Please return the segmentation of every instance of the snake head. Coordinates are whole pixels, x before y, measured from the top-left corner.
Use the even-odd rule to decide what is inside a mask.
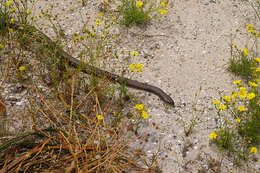
[[[164,101],[173,107],[175,107],[175,103],[173,99],[169,96],[168,97],[164,97]]]

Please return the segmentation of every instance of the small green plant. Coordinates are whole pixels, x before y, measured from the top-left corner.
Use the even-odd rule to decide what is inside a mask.
[[[251,54],[250,54],[248,49],[245,47],[242,51],[238,49],[237,45],[232,43],[231,46],[231,56],[229,66],[229,70],[234,73],[234,74],[239,75],[247,79],[247,80],[255,77],[257,74],[258,62],[253,58],[258,56],[258,47],[257,42],[260,36],[260,35],[251,24],[246,26],[247,32],[252,39],[255,50],[255,52]]]
[[[215,143],[220,149],[225,150],[231,153],[236,153],[234,163],[239,164],[242,157],[244,160],[248,159],[249,153],[249,148],[254,147],[259,144],[260,140],[260,110],[259,101],[258,84],[254,82],[248,82],[248,89],[242,86],[241,80],[233,81],[233,84],[237,85],[238,89],[232,92],[230,96],[226,95],[222,96],[218,99],[213,102],[217,111],[218,118],[220,122],[219,130],[212,132],[209,137],[210,137],[211,141]]]
[[[190,123],[188,123],[185,121],[183,121],[184,130],[185,136],[189,136],[193,131],[195,127],[198,123],[201,123],[198,120],[197,114],[201,114],[205,111],[203,110],[202,110],[199,112],[198,113],[197,107],[199,96],[202,89],[201,85],[198,92],[196,91],[195,93],[194,100],[192,108],[193,112],[192,110],[192,120],[191,118]]]
[[[168,3],[168,1],[163,2],[163,1],[160,2],[160,6],[162,7],[155,7],[155,3],[154,0],[146,0],[142,1],[130,0],[121,0],[122,4],[120,8],[120,12],[122,16],[121,24],[128,26],[131,24],[136,24],[138,25],[143,24],[147,24],[151,19],[151,17],[155,17],[157,15],[151,15],[153,12],[158,11],[158,13],[162,14],[166,14],[169,12],[168,11],[164,9],[167,7]]]
[[[121,10],[120,10],[123,16],[123,18],[121,22],[122,24],[127,26],[133,23],[138,24],[144,24],[150,22],[149,11],[145,12],[143,7],[143,3],[141,3],[141,2],[137,4],[136,1],[130,0],[123,0],[122,3],[123,3],[122,6]]]
[[[232,45],[231,52],[232,57],[231,57],[229,69],[236,74],[241,76],[248,80],[244,83],[240,80],[234,81],[233,84],[237,85],[237,89],[233,91],[230,95],[224,95],[220,92],[220,99],[215,100],[213,103],[215,107],[218,116],[219,124],[219,129],[212,132],[209,136],[212,142],[216,144],[219,149],[227,151],[234,154],[234,162],[236,165],[240,165],[242,160],[247,160],[250,156],[250,154],[256,154],[260,141],[260,116],[259,93],[259,80],[260,72],[259,68],[260,58],[256,56],[258,55],[257,48],[257,41],[260,36],[259,34],[252,25],[248,25],[246,28],[248,32],[253,39],[255,48],[250,54],[247,48],[244,48],[242,52],[238,49],[236,45]],[[235,48],[235,52],[233,52],[233,48]]]
[[[251,72],[252,72],[251,68],[253,63],[253,59],[251,59],[245,52],[247,51],[246,47],[243,52],[240,52],[238,49],[238,55],[235,56],[235,54],[230,60],[230,68],[229,66],[230,71],[238,75],[245,77],[251,77]]]

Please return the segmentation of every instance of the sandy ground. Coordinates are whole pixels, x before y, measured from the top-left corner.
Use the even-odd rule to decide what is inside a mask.
[[[160,165],[164,173],[205,172],[221,172],[226,173],[234,171],[237,172],[260,172],[260,164],[251,160],[246,164],[240,168],[234,169],[231,161],[217,150],[214,145],[209,145],[209,135],[216,127],[215,117],[216,115],[213,108],[212,101],[219,96],[218,91],[230,94],[233,88],[232,81],[238,79],[227,71],[228,61],[230,57],[230,49],[231,35],[236,33],[236,29],[240,30],[233,42],[237,44],[239,48],[243,48],[246,42],[245,25],[252,24],[259,27],[260,24],[253,10],[247,2],[242,0],[195,0],[176,0],[169,3],[175,7],[171,8],[167,15],[161,18],[152,20],[151,24],[146,27],[137,27],[135,26],[128,28],[117,25],[115,31],[121,33],[119,40],[120,48],[127,50],[135,50],[140,52],[140,56],[136,57],[127,63],[133,63],[135,62],[144,64],[144,71],[134,76],[137,80],[148,82],[156,86],[160,87],[172,96],[176,103],[176,108],[166,109],[162,102],[155,96],[141,91],[131,90],[149,109],[149,114],[151,118],[139,132],[145,136],[149,135],[149,141],[142,146],[145,151],[151,156],[155,152],[159,151],[158,157]],[[50,4],[54,4],[54,13],[59,13],[57,20],[61,23],[66,35],[71,36],[74,32],[78,32],[83,25],[80,17],[87,13],[89,17],[97,16],[98,12],[99,1],[90,0],[87,7],[82,7],[81,2],[72,0],[57,0],[53,1],[40,1],[35,4],[35,15],[42,9],[46,9]],[[189,137],[185,137],[184,130],[184,124],[190,123],[194,115],[199,122],[195,127],[194,131]],[[192,112],[192,106],[194,102],[194,93],[202,87],[201,93],[198,98],[197,112]],[[154,122],[159,128],[156,130],[152,124]],[[204,110],[203,114],[198,112]],[[50,31],[49,35],[53,35]]]

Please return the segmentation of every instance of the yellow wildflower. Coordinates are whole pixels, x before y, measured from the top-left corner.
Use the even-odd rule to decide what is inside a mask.
[[[139,111],[143,110],[144,106],[143,104],[136,104],[135,108],[138,110],[141,110]]]
[[[252,92],[247,95],[248,100],[250,100],[256,97],[255,93]]]
[[[26,12],[28,16],[31,12],[31,10],[27,9]]]
[[[169,12],[166,10],[160,9],[159,8],[158,13],[163,14],[167,14]]]
[[[132,51],[131,54],[135,56],[138,56],[140,54],[138,52],[134,51]]]
[[[246,88],[242,87],[240,87],[239,94],[240,98],[244,98],[248,95],[247,94]]]
[[[243,106],[238,106],[238,110],[241,112],[245,111],[247,109]]]
[[[98,115],[97,118],[98,120],[102,120],[103,118],[103,116],[102,115]]]
[[[160,3],[162,7],[166,7],[167,5],[168,4],[162,1]]]
[[[113,16],[113,21],[116,21],[117,20],[117,16]]]
[[[19,69],[20,71],[24,71],[25,70],[25,66],[20,66]]]
[[[100,19],[101,18],[103,18],[103,13],[101,11],[99,14]]]
[[[10,0],[8,0],[6,4],[7,4],[7,5],[9,8],[12,3],[12,1]]]
[[[238,94],[239,93],[233,92],[231,97],[234,98],[236,98]]]
[[[231,97],[229,96],[224,96],[224,100],[227,102],[229,102],[231,99]]]
[[[93,37],[97,36],[96,35],[95,31],[94,33],[91,33],[92,38]]]
[[[258,151],[256,147],[251,147],[250,150],[250,152],[256,154]]]
[[[12,8],[11,10],[10,8],[10,13],[13,13],[16,9],[17,8]]]
[[[136,64],[131,64],[130,66],[129,64],[129,69],[132,71],[134,71],[136,67]]]
[[[260,68],[256,68],[256,72],[260,72]]]
[[[42,16],[41,12],[40,14],[39,12],[38,17],[41,18]]]
[[[11,34],[13,31],[13,29],[12,28],[8,28],[8,30]]]
[[[241,80],[236,80],[238,81],[233,81],[233,84],[241,85]]]
[[[212,102],[214,103],[212,104],[216,105],[220,103],[220,101],[218,100],[216,100]]]
[[[260,62],[260,58],[256,58],[254,59],[256,62]]]
[[[158,13],[163,14],[163,9],[160,9],[159,8]]]
[[[252,29],[253,27],[253,25],[249,24],[251,25],[247,25],[246,28],[248,29]]]
[[[223,104],[219,106],[219,110],[225,110],[226,109],[226,105]]]
[[[247,48],[244,48],[243,51],[244,54],[248,56],[249,56],[249,53]]]
[[[14,19],[12,17],[10,20],[11,25],[13,22],[14,24]]]
[[[257,87],[259,85],[253,82],[250,81],[247,83],[253,87]]]
[[[143,6],[143,2],[141,1],[137,1],[136,4],[136,6],[140,8],[141,7]]]
[[[98,17],[96,20],[96,25],[99,26],[100,26],[101,21]]]
[[[0,43],[0,49],[3,48],[4,48],[4,44]]]
[[[79,38],[80,40],[84,40],[84,36],[81,35]]]
[[[235,121],[238,123],[242,122],[241,121],[240,117],[239,119],[238,117]]]
[[[213,132],[209,135],[210,140],[211,139],[216,139],[218,135],[217,134],[215,131]]]
[[[142,111],[142,113],[141,114],[144,119],[147,119],[148,117],[148,115],[146,111]]]
[[[102,35],[101,33],[100,38],[104,38],[105,37],[103,33]]]
[[[143,65],[141,64],[137,64],[136,66],[137,72],[141,72],[143,68]]]

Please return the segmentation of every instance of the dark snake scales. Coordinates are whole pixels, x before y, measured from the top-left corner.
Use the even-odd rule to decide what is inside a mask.
[[[109,72],[98,68],[83,62],[73,57],[62,49],[63,48],[58,47],[55,42],[54,42],[45,34],[44,33],[33,26],[27,25],[12,24],[10,27],[21,33],[29,32],[30,33],[26,35],[26,38],[29,38],[31,42],[30,41],[30,46],[25,46],[25,48],[37,52],[40,48],[38,47],[43,45],[54,50],[51,51],[55,52],[56,57],[61,59],[62,60],[66,60],[68,61],[70,66],[71,66],[76,68],[80,66],[84,67],[81,70],[82,72],[93,75],[100,78],[105,77],[115,83],[124,84],[128,87],[145,91],[152,93],[158,96],[166,103],[174,107],[174,102],[172,98],[168,95],[161,89],[157,87],[145,83],[139,82],[139,81],[126,78],[123,78],[118,75]]]

